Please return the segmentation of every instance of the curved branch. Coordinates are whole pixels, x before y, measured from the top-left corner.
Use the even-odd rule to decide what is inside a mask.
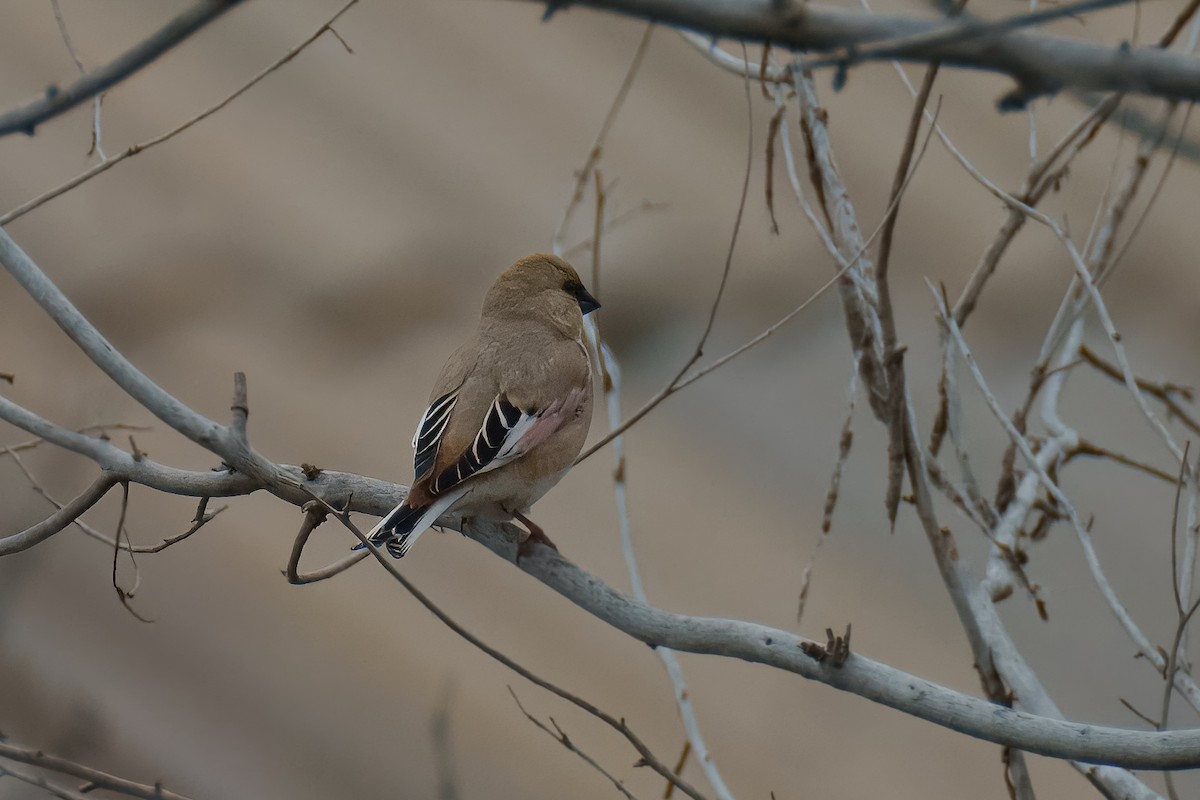
[[[539,547],[518,562],[518,567],[591,614],[639,641],[680,651],[729,657],[784,669],[977,738],[1047,756],[1138,769],[1183,769],[1200,767],[1200,730],[1144,732],[1079,724],[1017,711],[938,685],[854,653],[840,668],[821,663],[804,650],[813,643],[786,631],[739,620],[687,616],[664,611],[622,595],[549,548]],[[278,474],[289,476],[286,484],[260,486],[249,482],[240,495],[263,488],[300,507],[314,495],[350,503],[352,509],[382,516],[407,492],[405,487],[355,474],[274,465]],[[464,532],[507,560],[515,562],[518,534],[507,525],[487,525],[477,522]],[[461,519],[443,519],[440,523],[457,530],[464,529]],[[245,476],[218,472],[232,482]],[[108,477],[115,482],[119,473],[114,470]]]
[[[1137,769],[1180,769],[1200,767],[1200,730],[1148,732],[1085,725],[1018,711],[949,689],[856,654],[838,666],[814,657],[813,643],[785,631],[738,620],[698,617],[670,613],[626,597],[547,547],[535,547],[532,554],[520,559],[518,566],[586,611],[639,641],[680,651],[736,658],[790,671],[974,737],[1051,757]],[[262,488],[299,507],[315,496],[342,508],[382,515],[395,506],[407,490],[393,484],[353,474],[275,464],[252,451],[244,437],[244,419],[247,412],[243,377],[236,382],[233,428],[227,428],[204,418],[164,391],[117,353],[1,229],[0,261],[74,339],[121,386],[165,422],[217,452],[227,451],[250,461],[254,474],[227,467],[212,474],[202,495],[247,494]],[[142,456],[124,453],[110,443],[63,429],[0,397],[0,418],[98,462],[112,481],[128,480],[178,494],[192,494],[193,482],[200,475],[155,464]],[[512,525],[474,524],[467,533],[507,560],[516,561],[518,535]],[[462,520],[450,515],[439,522],[460,531]]]
[[[110,63],[87,74],[66,88],[50,87],[42,98],[0,115],[0,137],[19,131],[32,136],[38,124],[55,117],[105,91],[152,62],[166,52],[239,3],[242,0],[201,0],[196,5],[173,19],[153,35],[139,43]]]
[[[940,61],[947,65],[1004,73],[1018,82],[1018,88],[1001,100],[1003,108],[1014,108],[1033,97],[1069,87],[1080,90],[1117,91],[1181,99],[1200,99],[1200,60],[1154,47],[1115,47],[1037,32],[1017,31],[989,35],[983,42],[976,38],[943,38],[940,32],[959,30],[962,24],[897,16],[869,16],[817,4],[772,0],[581,0],[571,3],[684,28],[707,35],[813,51],[827,51],[885,42],[906,44],[899,52],[891,48],[862,51],[855,57],[898,58],[914,62]]]
[[[122,389],[165,423],[197,444],[222,458],[232,467],[255,478],[263,485],[279,486],[296,483],[294,477],[279,471],[278,467],[249,448],[240,429],[231,429],[201,415],[164,390],[127,360],[79,311],[27,254],[0,228],[0,263],[94,363]],[[239,396],[235,401],[235,422],[245,423],[237,413],[245,398]]]
[[[98,366],[121,388],[165,423],[206,449],[219,453],[227,434],[223,426],[200,415],[169,394],[127,360],[79,311],[48,277],[4,231],[0,229],[0,262],[22,287],[84,352]]]
[[[118,481],[111,476],[102,474],[81,494],[69,503],[63,506],[51,516],[19,533],[0,539],[0,556],[5,556],[28,549],[58,533],[70,525],[99,501]]]

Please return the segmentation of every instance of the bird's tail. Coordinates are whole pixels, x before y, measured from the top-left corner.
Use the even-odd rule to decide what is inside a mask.
[[[465,492],[452,490],[435,498],[431,504],[414,507],[410,507],[406,502],[402,502],[380,520],[365,537],[376,547],[385,547],[393,557],[399,559],[408,553],[420,535],[430,528],[444,512],[450,508]],[[353,549],[361,549],[365,546],[360,544]]]

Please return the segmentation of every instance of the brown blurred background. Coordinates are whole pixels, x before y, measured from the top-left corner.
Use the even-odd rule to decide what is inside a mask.
[[[450,2],[360,3],[336,25],[354,54],[328,36],[218,115],[10,225],[9,232],[135,364],[193,408],[223,421],[236,369],[249,374],[252,442],[268,457],[408,481],[411,433],[440,363],[473,324],[484,288],[514,258],[549,246],[574,180],[643,33],[642,23],[578,9],[541,23],[542,6],[486,0]],[[366,564],[318,586],[289,587],[281,575],[301,515],[268,496],[241,498],[191,541],[140,560],[139,622],[121,607],[111,585],[112,550],[74,530],[0,563],[0,731],[14,740],[199,798],[439,797],[440,767],[448,766],[457,798],[610,798],[612,785],[525,720],[505,686],[645,798],[661,796],[662,784],[614,732],[493,663],[434,620],[380,569]],[[858,651],[967,692],[979,693],[969,651],[910,510],[889,534],[882,503],[883,437],[862,409],[833,530],[819,549],[806,616],[795,623],[800,574],[815,550],[852,367],[836,298],[828,295],[767,343],[665,403],[627,436],[632,523],[651,601],[674,611],[750,619],[816,637],[852,621]],[[665,204],[605,238],[600,321],[625,369],[624,408],[632,411],[664,383],[693,350],[721,274],[747,151],[744,85],[713,67],[670,30],[658,30],[601,163],[614,215],[647,200]],[[738,798],[1006,797],[997,748],[762,666],[684,655],[691,694],[713,754]],[[668,762],[684,742],[667,677],[655,656],[460,536],[429,536],[401,567],[457,620],[523,664],[626,720]],[[1073,534],[1062,526],[1034,551],[1030,572],[1049,602],[1049,623],[1021,596],[1002,606],[1017,642],[1066,714],[1075,719],[1142,728],[1117,698],[1155,712],[1163,684],[1116,627],[1082,564]],[[322,24],[339,0],[252,0],[110,93],[103,104],[103,144],[110,155],[166,130],[219,100]],[[925,277],[957,294],[1004,214],[934,141],[902,206],[892,277],[922,427],[928,429],[940,356]],[[1181,159],[1106,294],[1135,366],[1147,377],[1197,381],[1197,166]],[[0,370],[16,374],[6,396],[67,427],[117,422],[155,426],[135,440],[158,461],[200,470],[215,463],[116,390],[8,278],[0,274]],[[777,237],[762,201],[767,103],[755,89],[751,196],[727,294],[707,354],[723,354],[795,306],[833,273],[830,263],[777,171]],[[1169,566],[1170,488],[1103,462],[1073,464],[1063,481],[1084,514],[1094,514],[1096,543],[1118,591],[1150,635],[1166,647],[1174,629]],[[1000,400],[1014,407],[1071,269],[1060,245],[1030,225],[1005,260],[966,331]],[[883,212],[911,101],[889,65],[856,68],[838,95],[821,79],[838,157],[867,230]],[[627,589],[605,450],[574,472],[534,510],[566,555],[620,589]],[[1016,190],[1029,162],[1027,117],[993,110],[1007,83],[994,75],[943,71],[941,122],[983,171]],[[22,103],[76,75],[46,0],[9,0],[0,11],[0,107]],[[0,212],[87,168],[90,106],[0,143]],[[1081,370],[1065,393],[1064,412],[1086,437],[1170,469],[1169,459],[1123,390]],[[63,13],[87,66],[103,64],[187,6],[184,2],[62,0]],[[1126,164],[1137,142],[1110,130],[1093,146],[1049,207],[1081,240],[1115,164]],[[152,543],[187,528],[195,503],[133,488],[128,528],[135,542]],[[49,513],[12,461],[0,459],[0,535],[18,531]],[[984,487],[993,487],[1005,437],[964,379],[968,437]],[[66,501],[96,474],[85,460],[44,447],[24,458],[50,493]],[[1091,797],[1095,792],[1065,764],[1030,758],[1041,797]],[[1115,43],[1133,35],[1133,8],[1059,26],[1058,31]],[[1041,153],[1083,112],[1063,96],[1036,104]],[[313,536],[306,568],[344,556],[351,537],[330,523]],[[983,540],[962,518],[947,510],[965,556],[982,568]],[[1179,3],[1143,8],[1140,38],[1158,35]],[[108,533],[117,524],[116,494],[87,516]],[[591,206],[581,209],[569,243],[591,232]],[[436,746],[431,727],[440,714],[450,727],[445,748]],[[0,780],[1,798],[45,796]],[[990,2],[979,14],[1017,13],[1025,6]],[[0,445],[30,437],[0,424]]]

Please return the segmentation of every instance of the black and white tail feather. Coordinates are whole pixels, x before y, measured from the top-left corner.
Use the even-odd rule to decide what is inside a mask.
[[[403,502],[382,518],[366,536],[374,546],[384,546],[395,559],[407,554],[421,534],[435,524],[437,519],[470,491],[469,485],[462,485],[467,478],[495,469],[522,456],[528,448],[522,446],[522,441],[542,416],[544,409],[529,414],[510,403],[504,394],[496,396],[471,445],[452,463],[435,475],[430,475],[428,487],[434,499],[430,504],[414,507]],[[457,403],[459,388],[433,401],[425,411],[412,442],[414,449],[414,465],[416,480],[424,479],[434,468],[446,428]]]

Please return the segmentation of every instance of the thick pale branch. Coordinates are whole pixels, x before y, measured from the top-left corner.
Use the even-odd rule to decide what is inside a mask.
[[[855,654],[840,668],[831,667],[806,654],[803,647],[813,644],[788,632],[738,620],[694,617],[666,612],[622,595],[549,548],[537,547],[532,555],[520,559],[519,567],[599,619],[644,642],[680,651],[723,656],[766,664],[845,690],[932,722],[989,741],[1053,757],[1147,769],[1179,769],[1200,767],[1200,731],[1140,732],[1076,724],[1020,712],[948,689]],[[404,487],[349,473],[307,470],[303,485],[314,494],[342,504],[349,500],[352,509],[382,516],[404,495]],[[466,533],[509,561],[515,560],[515,534],[501,526],[474,525]],[[290,478],[286,483],[262,487],[300,507],[312,497],[292,482],[292,473],[303,476],[299,469],[278,464],[275,471]],[[442,519],[448,527],[461,528],[461,521]]]
[[[786,631],[737,620],[693,617],[666,612],[622,595],[552,550],[540,547],[519,562],[519,567],[601,620],[646,643],[687,652],[725,656],[770,665],[860,695],[921,718],[988,741],[1054,757],[1148,769],[1176,769],[1200,767],[1200,730],[1176,732],[1138,732],[1076,724],[1020,712],[948,689],[855,654],[839,669],[820,663],[802,649],[811,643]],[[405,491],[403,487],[353,474],[308,471],[303,484],[315,494],[342,504],[349,500],[353,509],[380,515],[390,510]],[[515,560],[514,534],[501,526],[475,525],[467,533],[509,561]],[[262,487],[301,507],[312,496],[289,483]],[[301,473],[295,467],[276,466],[279,474]],[[461,528],[461,520],[443,520],[450,527]]]
[[[156,463],[143,455],[136,457],[119,449],[109,441],[65,429],[46,420],[3,397],[0,397],[0,419],[65,449],[85,456],[96,462],[114,481],[126,480],[168,493],[196,497],[211,497],[244,495],[263,487],[260,482],[247,475],[232,471],[227,468],[205,472],[184,470]],[[285,467],[297,476],[302,472],[297,467]]]
[[[1013,31],[981,39],[930,39],[901,51],[877,50],[872,57],[922,62],[939,61],[946,65],[1006,73],[1018,83],[1018,88],[1004,100],[1006,107],[1014,107],[1033,97],[1069,87],[1081,90],[1131,92],[1178,99],[1200,99],[1200,60],[1152,47],[1115,47],[1037,32]],[[773,0],[577,0],[572,3],[667,24],[709,35],[818,52],[922,36],[959,27],[958,23],[898,16],[869,16],[818,4]]]
[[[37,125],[62,113],[105,91],[147,65],[172,48],[239,3],[242,0],[201,0],[197,4],[173,19],[164,27],[108,64],[85,75],[66,88],[51,87],[40,99],[0,115],[0,136],[18,132],[33,134]]]
[[[789,632],[741,620],[686,616],[663,611],[622,595],[551,549],[538,546],[530,556],[521,558],[517,566],[598,618],[645,643],[679,651],[724,656],[776,667],[863,697],[963,733],[1000,744],[1048,756],[1139,769],[1182,769],[1200,766],[1200,730],[1159,732],[1133,731],[1073,723],[1021,712],[943,687],[855,653],[840,668],[818,661],[804,652],[812,643]],[[496,530],[471,534],[499,554],[511,553],[511,538]]]
[[[201,415],[168,393],[126,359],[78,310],[50,279],[4,231],[0,228],[0,263],[96,365],[122,389],[169,426],[221,458],[238,471],[252,476],[265,485],[277,485],[286,478],[274,465],[245,446],[245,440],[234,431]]]
[[[25,290],[84,352],[95,363],[122,389],[171,427],[206,449],[219,453],[227,436],[224,426],[201,416],[165,391],[129,362],[78,310],[48,277],[4,231],[0,229],[0,262]]]

